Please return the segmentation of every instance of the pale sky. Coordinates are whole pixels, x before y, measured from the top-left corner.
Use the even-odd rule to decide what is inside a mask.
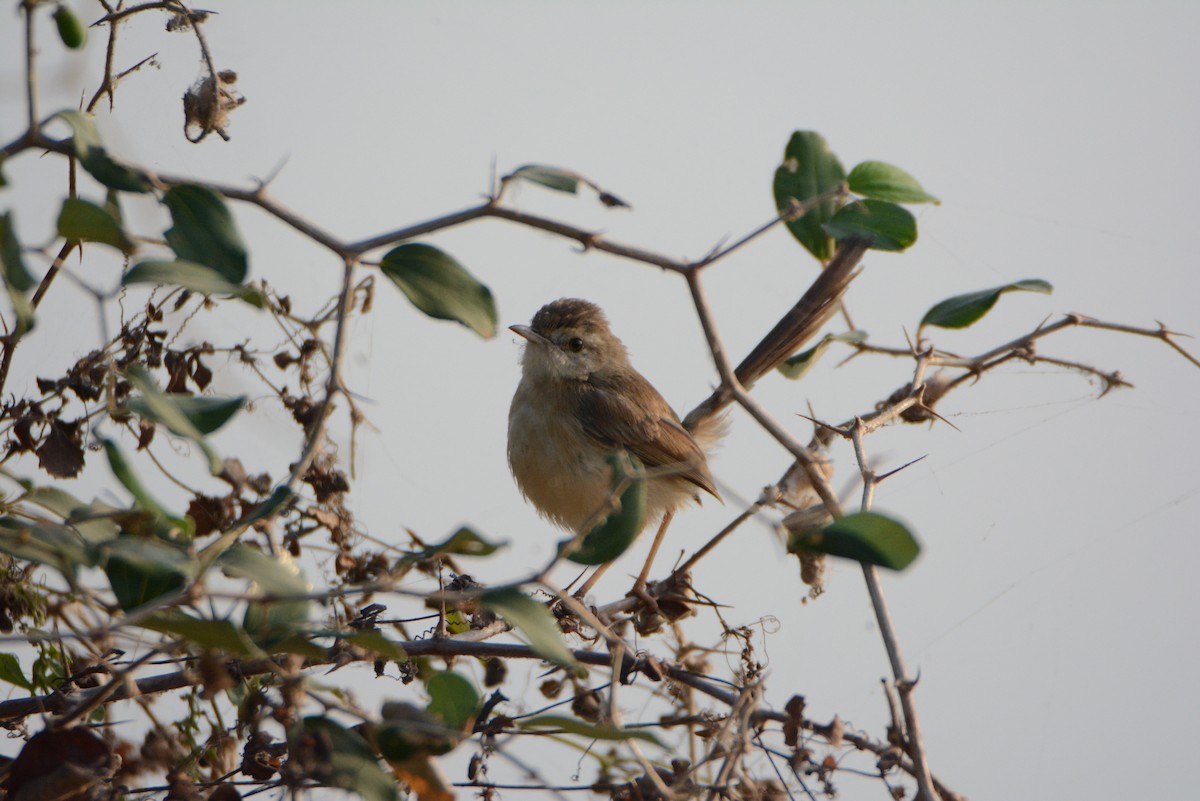
[[[772,217],[771,177],[793,129],[819,130],[847,167],[874,158],[908,169],[943,205],[916,207],[921,239],[904,255],[869,254],[846,302],[875,343],[902,346],[929,305],[948,296],[1032,277],[1052,282],[1054,295],[1009,295],[974,329],[933,334],[939,347],[968,355],[1007,341],[1064,312],[1200,335],[1200,286],[1190,234],[1200,214],[1195,42],[1200,6],[1190,3],[604,3],[319,4],[214,2],[206,31],[218,68],[236,69],[247,104],[233,114],[230,141],[184,142],[179,98],[200,72],[192,38],[162,33],[160,19],[133,22],[123,34],[122,66],[157,51],[161,68],[130,77],[100,125],[114,152],[155,169],[246,186],[284,164],[270,191],[285,204],[344,238],[363,238],[477,203],[491,176],[531,161],[576,169],[632,204],[630,212],[525,186],[509,202],[669,256],[696,257]],[[933,772],[970,799],[1183,797],[1194,781],[1196,682],[1200,493],[1194,415],[1200,372],[1159,342],[1091,330],[1044,339],[1039,352],[1119,371],[1136,386],[1097,400],[1098,386],[1078,374],[1012,366],[949,398],[938,410],[956,426],[891,428],[868,440],[882,470],[927,457],[880,488],[877,506],[910,522],[925,548],[917,564],[883,578],[909,664],[922,678],[916,695]],[[348,377],[377,430],[359,441],[353,511],[373,536],[401,542],[405,527],[436,541],[464,523],[511,545],[502,560],[480,563],[475,578],[496,584],[547,558],[559,535],[520,498],[504,463],[508,402],[518,378],[519,339],[506,333],[484,342],[462,327],[427,319],[380,281],[375,314],[354,324]],[[749,524],[696,572],[695,583],[726,605],[730,624],[768,627],[769,703],[779,708],[798,691],[816,720],[836,715],[878,736],[888,713],[878,682],[889,670],[857,566],[836,565],[827,594],[804,605],[795,561],[783,555],[767,524]],[[570,242],[498,221],[482,221],[426,239],[453,254],[496,294],[502,326],[525,322],[544,301],[579,296],[603,305],[637,366],[682,413],[702,400],[716,380],[685,286],[679,277],[596,253],[580,255]],[[738,360],[805,288],[816,264],[780,229],[710,270],[708,287],[727,347]],[[755,395],[805,441],[807,406],[832,423],[869,410],[908,379],[909,364],[862,358],[836,370],[837,349],[802,384],[769,375]],[[715,533],[787,467],[785,453],[740,413],[712,468],[728,504],[683,512],[667,537],[661,565]],[[252,209],[235,208],[258,277],[305,303],[333,293],[341,276],[337,260]],[[84,319],[72,327],[46,324],[15,364],[12,391],[90,348],[98,333],[81,295],[65,290],[43,306],[43,319]],[[1,207],[17,207],[25,241],[45,241],[61,195],[37,185],[46,170],[30,154],[6,166]],[[77,106],[79,75],[92,93],[104,47],[97,35],[83,56],[66,56],[46,31],[43,111]],[[281,475],[295,444],[294,427],[268,421],[223,441]],[[16,136],[21,98],[15,15],[0,28],[0,139]],[[613,598],[641,562],[628,555],[598,592]],[[852,454],[837,449],[835,485],[854,498]],[[126,214],[149,231],[158,211],[131,203]],[[230,337],[218,323],[196,320],[194,337]],[[113,285],[119,266],[87,280]],[[843,797],[880,797],[866,783]]]

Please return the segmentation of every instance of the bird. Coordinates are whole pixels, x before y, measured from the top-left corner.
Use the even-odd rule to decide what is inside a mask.
[[[612,483],[608,456],[621,449],[638,458],[646,470],[646,512],[643,525],[661,516],[662,522],[634,591],[644,595],[645,578],[674,512],[689,500],[699,502],[701,492],[721,500],[705,455],[723,434],[723,418],[711,417],[690,432],[655,387],[631,365],[627,348],[613,333],[601,307],[579,298],[560,298],[541,307],[528,325],[512,325],[509,329],[526,340],[521,359],[521,377],[510,406],[507,451],[509,466],[520,491],[546,519],[573,533],[579,533],[608,504]],[[604,567],[575,594],[586,593]]]

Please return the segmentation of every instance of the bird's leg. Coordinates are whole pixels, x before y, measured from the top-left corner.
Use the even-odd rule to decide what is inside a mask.
[[[665,535],[667,529],[673,517],[673,509],[665,512],[652,544],[645,563],[635,582],[634,586],[630,594],[636,596],[653,604],[653,600],[647,593],[645,588],[647,578]]]
[[[657,554],[668,527],[673,517],[673,511],[667,511],[664,515],[656,534],[646,561],[630,593],[642,599],[652,606],[656,605],[653,599],[645,590],[646,580]],[[601,565],[595,571],[573,595],[579,599],[583,599],[591,589],[613,563],[609,562]]]

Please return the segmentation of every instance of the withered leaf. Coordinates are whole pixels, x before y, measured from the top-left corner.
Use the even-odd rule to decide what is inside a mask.
[[[78,475],[84,464],[84,454],[82,445],[81,428],[82,420],[67,422],[54,418],[50,423],[49,431],[44,441],[36,450],[40,466],[50,475],[60,478],[72,478]]]
[[[235,519],[235,506],[233,498],[229,496],[219,498],[205,495],[196,495],[189,504],[186,514],[192,519],[195,525],[195,536],[200,537],[215,531],[222,531],[230,527]]]
[[[350,488],[349,482],[344,473],[327,465],[313,464],[301,480],[313,487],[318,503],[324,503],[335,495],[348,492]]]
[[[784,707],[788,717],[783,727],[785,745],[794,748],[798,742],[800,729],[802,725],[805,700],[803,696],[793,695]]]
[[[139,419],[139,430],[137,450],[143,450],[148,447],[154,437],[156,427],[154,423],[144,419]]]
[[[194,383],[198,389],[203,390],[207,388],[213,379],[213,374],[211,370],[201,362],[197,356],[192,365],[191,376]]]
[[[164,356],[163,362],[169,373],[168,383],[164,391],[169,394],[190,394],[187,386],[188,370],[187,360],[179,352],[169,351]]]
[[[11,431],[12,436],[15,441],[11,447],[18,451],[27,451],[34,450],[36,443],[32,435],[31,428],[34,419],[27,415],[17,420]]]

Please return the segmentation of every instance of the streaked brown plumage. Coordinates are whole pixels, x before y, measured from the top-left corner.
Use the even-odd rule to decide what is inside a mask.
[[[522,378],[510,406],[508,459],[519,488],[544,516],[568,530],[578,531],[606,501],[610,483],[607,455],[622,448],[639,458],[652,477],[647,484],[647,522],[673,511],[688,499],[698,499],[700,489],[720,499],[703,451],[720,432],[712,425],[695,437],[684,428],[676,414],[652,385],[630,365],[626,348],[612,333],[600,307],[580,299],[559,299],[539,309],[529,326],[515,326],[511,329],[528,340],[522,359]]]

